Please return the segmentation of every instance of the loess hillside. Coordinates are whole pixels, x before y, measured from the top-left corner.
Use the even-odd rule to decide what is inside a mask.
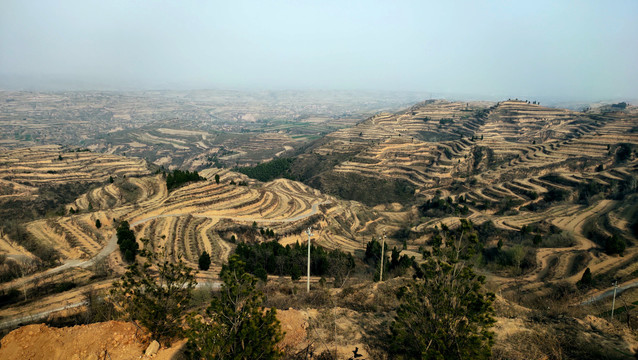
[[[103,139],[88,149],[57,146],[3,149],[0,153],[0,258],[0,268],[8,274],[0,285],[0,296],[14,294],[14,304],[0,307],[0,327],[11,327],[25,320],[24,314],[43,316],[60,311],[59,303],[67,304],[64,310],[84,306],[87,292],[107,288],[127,267],[117,247],[116,228],[123,221],[129,222],[141,247],[165,251],[168,260],[182,259],[195,269],[204,250],[211,255],[211,269],[198,274],[199,285],[215,287],[220,269],[239,242],[253,244],[275,241],[283,245],[307,242],[306,228],[314,228],[313,244],[352,253],[364,267],[367,241],[387,235],[387,256],[409,255],[420,262],[430,251],[441,229],[449,237],[462,235],[461,222],[470,219],[477,232],[482,249],[473,261],[479,272],[487,277],[489,290],[498,294],[498,338],[514,339],[532,328],[560,328],[564,316],[550,325],[539,325],[537,311],[545,311],[546,298],[561,304],[560,314],[581,303],[609,300],[611,281],[618,280],[628,291],[638,284],[638,108],[606,106],[580,111],[550,108],[529,101],[511,100],[495,103],[428,100],[398,113],[379,113],[352,126],[341,124],[338,129],[311,142],[307,135],[318,131],[293,133],[289,131],[251,133],[179,129],[179,121],[164,120],[161,127],[149,124],[110,134],[111,144]],[[338,333],[319,324],[326,317],[358,331],[340,329],[344,344],[366,345],[360,334],[369,331],[358,321],[387,322],[396,300],[393,295],[412,268],[391,281],[370,285],[366,269],[347,287],[338,286],[304,298],[296,297],[297,284],[281,278],[271,287],[271,301],[319,302],[313,333],[319,342]],[[262,163],[272,179],[267,159],[285,158],[283,178],[263,183],[221,165]],[[185,168],[198,169],[203,179],[168,190],[166,170],[178,163]],[[590,336],[599,336],[594,325],[605,312],[594,307],[583,310],[589,316],[574,326]],[[45,294],[38,302],[27,299],[28,289],[42,290]],[[57,292],[42,284],[73,283],[73,287]],[[339,306],[340,317],[326,313],[328,300]],[[614,339],[625,352],[631,352],[634,341]],[[581,282],[587,268],[593,276],[586,286]],[[22,301],[15,295],[19,288],[24,294]],[[379,308],[386,313],[372,320]],[[500,352],[514,351],[501,345]],[[144,159],[153,151],[152,162]],[[272,121],[268,126],[286,126]],[[128,157],[112,154],[126,151]]]

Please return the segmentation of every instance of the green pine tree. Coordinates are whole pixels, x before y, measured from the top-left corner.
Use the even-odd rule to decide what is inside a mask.
[[[184,308],[189,304],[196,283],[193,271],[180,259],[175,263],[168,260],[163,252],[158,253],[142,252],[147,261],[142,265],[136,262],[129,266],[127,271],[119,281],[115,282],[110,296],[117,308],[123,309],[126,317],[132,320],[136,320],[150,331],[155,339],[166,344],[172,339],[181,334]]]
[[[236,254],[229,258],[228,264],[223,266],[220,276],[224,283],[219,293],[213,299],[204,316],[193,314],[188,319],[189,329],[187,333],[189,355],[194,358],[215,359],[278,359],[283,355],[276,345],[282,338],[279,322],[276,317],[276,309],[264,310],[262,306],[264,297],[255,287],[256,281],[255,277],[245,271],[245,265]]]
[[[477,235],[472,232],[471,223],[462,221],[463,231],[459,239],[446,242],[445,247],[434,246],[433,253],[419,269],[420,277],[398,292],[401,303],[391,327],[392,336],[389,347],[391,357],[401,359],[490,359],[494,333],[490,330],[495,322],[493,317],[494,311],[491,305],[494,299],[494,294],[484,292],[482,288],[485,278],[476,274],[468,262],[469,258],[480,249]]]
[[[198,261],[199,269],[205,271],[209,269],[210,267],[211,261],[210,256],[205,250],[200,256]]]

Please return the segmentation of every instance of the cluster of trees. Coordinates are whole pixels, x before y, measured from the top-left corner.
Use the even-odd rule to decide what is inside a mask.
[[[190,172],[190,171],[175,170],[171,173],[170,171],[166,176],[166,184],[169,191],[182,185],[188,182],[201,181],[206,179],[199,175],[197,171]]]
[[[250,273],[265,281],[268,275],[290,276],[294,280],[300,279],[304,273],[307,265],[307,244],[296,244],[284,246],[276,242],[272,241],[258,244],[239,243],[235,251],[238,258],[246,264],[246,270]],[[355,267],[355,259],[351,254],[336,250],[328,251],[320,246],[311,245],[311,276],[330,276],[335,278],[335,283],[340,284]]]
[[[189,327],[186,333],[188,338],[187,351],[190,358],[219,359],[227,358],[234,359],[276,359],[281,357],[282,352],[276,345],[283,337],[279,322],[276,317],[276,309],[272,308],[264,311],[263,307],[264,295],[255,289],[257,279],[245,271],[245,263],[241,261],[237,255],[231,255],[228,264],[223,266],[220,276],[223,282],[222,288],[218,295],[214,297],[204,314],[192,313],[187,320]]]
[[[279,158],[251,167],[244,167],[236,168],[233,170],[244,174],[251,178],[256,179],[260,181],[265,182],[281,177],[289,178],[293,178],[289,171],[291,166],[295,159],[293,158]]]
[[[369,206],[373,206],[395,202],[406,204],[414,203],[415,197],[415,186],[406,180],[397,178],[393,179],[365,176],[353,173],[341,173],[328,171],[321,174],[308,181],[308,185],[321,190],[322,192],[337,196],[343,199],[359,201]],[[375,191],[370,191],[370,189],[375,189]]]
[[[615,154],[616,160],[618,162],[623,162],[629,160],[631,156],[632,152],[632,145],[627,143],[619,143],[617,147]]]
[[[570,192],[564,189],[558,188],[551,188],[543,195],[543,199],[548,203],[554,202],[558,202],[563,201],[568,199],[570,195]]]
[[[482,260],[485,264],[494,263],[501,267],[508,267],[512,269],[515,274],[523,273],[536,267],[535,251],[531,248],[525,247],[519,244],[513,246],[503,247],[502,242],[499,242],[496,247],[484,248],[482,252]]]
[[[465,205],[459,205],[465,202],[465,199],[461,196],[456,204],[449,196],[447,199],[444,199],[437,197],[428,200],[420,206],[419,205],[418,209],[421,215],[427,217],[442,217],[449,214],[458,214],[465,215],[469,213],[469,208]]]
[[[395,247],[393,247],[390,258],[386,257],[384,252],[383,280],[398,276],[405,274],[407,270],[415,264],[414,257],[410,257],[406,255],[400,255],[400,251]],[[382,248],[382,244],[374,238],[366,244],[366,250],[364,254],[364,262],[371,268],[374,275],[374,281],[380,281],[380,265]],[[387,251],[387,247],[384,251]]]
[[[243,359],[276,359],[284,356],[277,346],[283,335],[274,309],[264,309],[264,295],[256,287],[257,277],[250,273],[269,270],[281,273],[300,262],[305,265],[306,247],[298,244],[284,247],[274,241],[257,245],[240,244],[220,273],[223,284],[204,311],[186,313],[196,284],[194,273],[180,258],[177,262],[169,261],[162,251],[156,254],[142,249],[139,258],[147,259],[144,264],[133,261],[123,278],[115,283],[110,299],[114,308],[122,311],[123,316],[136,321],[150,330],[154,338],[165,344],[178,336],[187,336],[186,356],[190,358],[218,359],[222,358]],[[391,327],[391,334],[386,344],[390,357],[401,359],[424,358],[488,359],[494,336],[490,329],[494,322],[492,304],[495,295],[483,291],[484,278],[473,271],[470,259],[479,252],[481,245],[471,223],[463,220],[461,229],[455,232],[442,227],[440,243],[434,244],[432,252],[425,252],[426,262],[419,265],[395,249],[387,263],[387,270],[415,268],[415,278],[397,291],[400,304]],[[328,252],[319,246],[311,248],[315,271],[329,274],[335,264],[343,261],[347,268],[353,268],[355,263],[353,256],[336,250]],[[374,239],[367,244],[365,261],[378,266],[380,244]]]
[[[138,252],[139,246],[136,240],[135,234],[127,221],[122,221],[118,226],[116,231],[117,241],[121,254],[125,261],[129,263],[133,263]]]
[[[455,238],[468,236],[468,228],[472,228],[470,237],[473,242],[473,251],[476,256],[475,263],[480,264],[495,271],[504,271],[516,274],[523,273],[536,267],[535,247],[531,246],[535,240],[540,246],[545,241],[539,235],[539,230],[536,226],[524,229],[520,232],[498,229],[490,220],[474,227],[470,220],[461,219],[462,226],[451,229],[444,224],[440,224],[440,229],[436,228],[432,230],[432,234],[429,243],[434,248],[443,246],[447,238]],[[487,246],[488,241],[492,241],[499,239],[496,246]],[[502,239],[508,239],[516,243],[504,244]],[[536,235],[531,233],[532,229],[537,231]],[[425,250],[427,256],[431,255]]]
[[[555,187],[551,187],[543,196],[539,201],[529,203],[528,205],[521,207],[522,210],[526,210],[534,212],[542,210],[547,208],[554,202],[558,202],[568,200],[571,194],[569,191],[564,189]],[[531,198],[534,199],[538,198],[538,194],[532,191],[528,194],[532,196]]]
[[[564,178],[556,174],[550,174],[541,177],[542,180],[574,188],[578,194],[577,201],[583,204],[589,204],[594,196],[599,196],[610,199],[620,200],[631,194],[635,194],[638,189],[638,180],[632,175],[628,175],[621,179],[607,179],[604,183],[596,179],[591,179],[579,182]],[[548,192],[543,195],[543,199],[545,203],[567,200],[570,196],[570,191],[556,187],[551,187]],[[596,171],[602,171],[604,168],[601,163]]]
[[[602,240],[602,244],[604,252],[608,254],[618,254],[622,255],[625,250],[627,245],[625,239],[620,236],[616,234],[611,235],[613,236],[604,237]]]
[[[186,351],[189,358],[218,359],[222,358],[243,359],[276,359],[282,355],[281,350],[275,346],[283,337],[275,309],[263,310],[263,294],[255,288],[256,279],[245,271],[245,264],[235,255],[230,257],[228,264],[224,265],[220,274],[223,284],[204,313],[197,312],[185,313],[185,309],[189,306],[196,283],[194,271],[187,266],[181,259],[176,263],[168,261],[163,253],[154,253],[143,251],[140,255],[146,257],[145,264],[133,263],[121,279],[115,283],[111,293],[110,301],[121,311],[124,317],[138,322],[149,330],[155,339],[167,345],[178,336],[186,336],[188,340]],[[189,326],[184,328],[185,321]]]
[[[625,102],[622,102],[618,103],[610,105],[610,107],[619,109],[623,110],[626,109],[627,105],[627,103]]]
[[[273,229],[267,228],[265,229],[263,228],[260,229],[260,234],[265,237],[269,238],[273,238],[277,235],[276,234]]]
[[[485,168],[492,168],[496,165],[494,151],[490,147],[484,146],[473,146],[471,155],[473,160],[472,165],[472,173],[478,173],[482,166],[480,165],[484,164]],[[481,135],[481,140],[483,140],[483,135]]]
[[[583,226],[583,235],[598,244],[602,248],[604,252],[610,255],[617,254],[623,255],[628,243],[621,232],[612,225],[608,214],[606,214],[601,216],[592,218],[585,222]]]
[[[29,232],[24,224],[17,221],[0,218],[0,229],[8,238],[24,247],[31,253],[37,257],[37,259],[34,264],[35,265],[34,270],[38,268],[52,266],[58,263],[60,258],[59,252],[54,248],[40,241]]]
[[[245,272],[244,264],[236,255],[231,256],[227,265],[223,266],[220,276],[223,282],[221,291],[217,292],[204,313],[196,312],[186,314],[185,309],[189,306],[196,283],[194,271],[187,266],[181,259],[175,263],[167,260],[162,252],[157,254],[143,251],[139,254],[147,259],[144,264],[133,263],[121,279],[114,284],[110,299],[116,309],[120,309],[124,317],[138,322],[149,330],[156,339],[165,345],[178,336],[186,336],[188,340],[186,351],[189,358],[218,359],[222,358],[243,359],[276,359],[282,355],[281,350],[275,346],[283,337],[275,309],[263,310],[263,294],[255,289],[256,278]],[[189,325],[184,327],[185,322]]]

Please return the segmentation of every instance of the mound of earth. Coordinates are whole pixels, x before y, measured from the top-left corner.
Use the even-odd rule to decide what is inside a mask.
[[[13,359],[90,360],[105,359],[145,359],[166,360],[177,358],[186,340],[175,342],[171,348],[162,348],[155,354],[148,356],[144,354],[152,341],[149,334],[131,322],[109,321],[105,322],[62,328],[49,327],[43,324],[28,325],[12,331],[0,340],[0,359],[7,360]],[[295,350],[306,338],[307,318],[302,312],[291,309],[277,311],[277,317],[280,321],[282,330],[285,334],[279,346],[286,350]]]
[[[41,324],[28,325],[15,330],[5,336],[0,342],[0,359],[58,359],[63,360],[98,359],[109,358],[113,360],[120,359],[142,359],[147,358],[144,353],[151,341],[148,334],[129,322],[110,321],[106,322],[63,328],[54,328]],[[162,349],[152,358],[156,359],[171,359],[183,342],[171,348]]]

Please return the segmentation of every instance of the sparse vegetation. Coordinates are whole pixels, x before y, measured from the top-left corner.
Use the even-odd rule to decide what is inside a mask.
[[[500,294],[492,304],[499,313],[499,343],[493,347],[493,358],[581,358],[607,356],[603,350],[631,353],[617,331],[628,338],[635,323],[632,301],[616,309],[622,320],[608,325],[593,316],[609,316],[595,306],[576,306],[591,294],[604,294],[616,277],[623,283],[636,281],[637,206],[635,107],[627,107],[624,112],[593,108],[584,113],[535,106],[531,101],[505,101],[493,106],[431,100],[399,114],[380,113],[312,142],[289,136],[302,122],[278,122],[278,132],[263,132],[259,126],[270,126],[279,120],[259,119],[259,125],[227,125],[237,132],[176,129],[165,124],[116,131],[104,138],[133,155],[159,159],[143,146],[156,139],[164,157],[149,169],[142,160],[76,150],[8,150],[0,156],[0,225],[0,279],[6,281],[25,277],[0,290],[1,317],[11,319],[20,307],[37,308],[62,293],[68,303],[84,301],[87,287],[124,271],[118,255],[102,260],[111,266],[94,267],[91,259],[107,247],[114,226],[124,266],[145,260],[137,238],[151,238],[144,249],[168,249],[162,261],[208,271],[205,278],[213,277],[230,255],[248,272],[245,289],[261,299],[255,303],[285,309],[308,308],[308,342],[328,348],[364,344],[367,358],[474,357],[485,357],[491,345],[489,320],[472,329],[474,309],[489,307],[487,288]],[[205,357],[251,349],[221,343],[219,333],[235,334],[219,319],[223,314],[258,313],[227,306],[220,314],[211,304],[207,313],[198,312],[190,316],[196,334],[190,350]],[[151,307],[125,310],[126,304],[103,306],[104,295],[92,294],[90,315],[60,320],[59,324],[110,319],[115,310],[151,313]],[[193,301],[185,301],[172,320],[180,334],[186,312],[206,307],[213,295],[220,305],[225,294],[201,288]],[[309,293],[296,281],[305,276],[307,249],[302,232],[310,225],[316,230],[311,249],[312,276],[322,277]],[[138,263],[138,276],[159,281],[160,262],[147,268]],[[378,235],[386,232],[384,281],[378,283],[381,254]],[[58,258],[68,264],[55,270],[56,278],[39,277],[43,268],[58,264]],[[246,179],[244,169],[262,181],[285,177],[303,180],[303,184],[285,178],[265,185]],[[124,144],[130,131],[139,142],[135,149]],[[476,267],[494,281],[485,284],[470,266]],[[41,135],[18,132],[10,137],[35,139]],[[209,149],[193,158],[192,144]],[[587,346],[579,336],[601,348],[584,351]],[[165,170],[179,165],[199,172]],[[135,233],[128,223],[115,218],[135,220]],[[514,325],[511,334],[501,337],[508,325]],[[256,165],[278,156],[294,156]],[[215,183],[197,182],[203,178],[215,179]],[[449,344],[463,345],[463,349],[453,349]],[[532,343],[547,338],[547,344]]]

